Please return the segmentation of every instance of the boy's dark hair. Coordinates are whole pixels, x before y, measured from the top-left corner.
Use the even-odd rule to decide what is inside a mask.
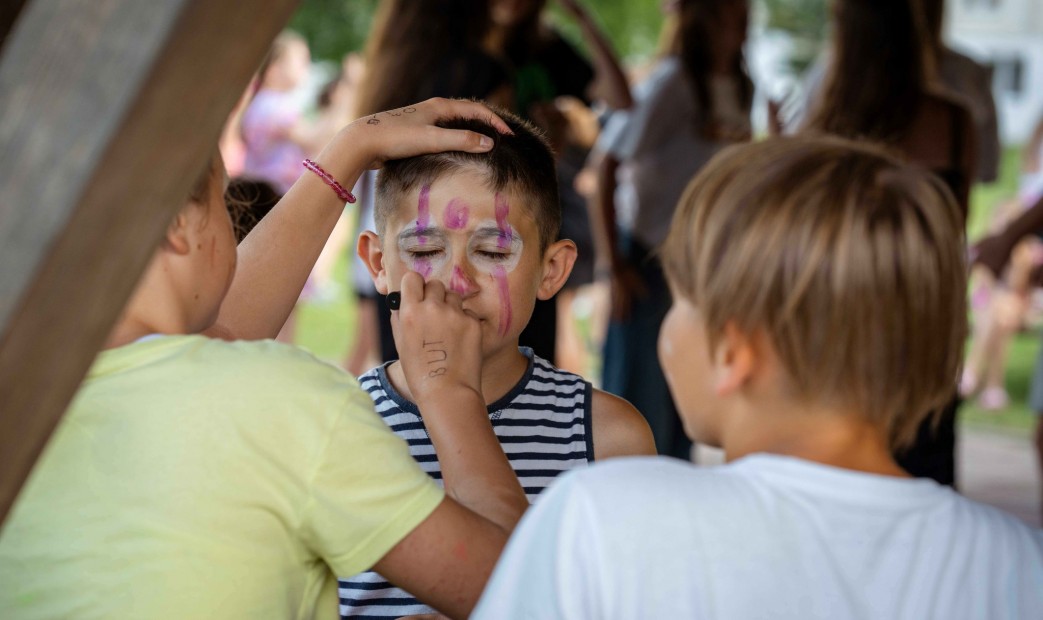
[[[386,162],[378,177],[374,213],[378,234],[383,236],[388,220],[406,193],[461,170],[476,170],[485,177],[489,188],[496,192],[511,191],[524,197],[531,216],[538,227],[541,252],[558,238],[562,219],[553,153],[542,131],[513,114],[496,109],[496,113],[507,123],[515,135],[503,135],[482,119],[450,118],[436,122],[439,127],[474,131],[492,137],[494,147],[486,153],[442,152]]]

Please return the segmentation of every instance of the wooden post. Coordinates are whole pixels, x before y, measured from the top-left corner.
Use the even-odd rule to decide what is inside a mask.
[[[134,0],[29,0],[22,9],[0,55],[0,422],[0,524],[5,517],[35,461],[122,308],[172,216],[184,204],[190,185],[215,147],[221,127],[277,33],[287,23],[297,0],[165,0],[157,3]]]
[[[13,26],[15,21],[26,3],[26,0],[5,0],[0,6],[0,49],[2,49],[4,43]]]

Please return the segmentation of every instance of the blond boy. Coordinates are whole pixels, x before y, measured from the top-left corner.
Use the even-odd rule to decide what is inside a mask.
[[[519,524],[473,618],[1029,618],[1043,615],[1043,534],[994,509],[973,502],[932,481],[912,479],[892,460],[892,449],[909,441],[928,412],[946,403],[956,381],[965,329],[965,270],[961,215],[941,181],[873,149],[838,139],[800,137],[730,148],[699,173],[682,198],[662,258],[676,297],[659,339],[660,356],[687,432],[693,439],[723,447],[729,463],[709,470],[653,458],[608,464],[564,477]]]
[[[582,378],[554,367],[517,343],[538,299],[550,299],[565,283],[577,255],[573,241],[557,239],[561,218],[553,156],[546,142],[532,126],[511,115],[500,113],[514,133],[504,136],[482,121],[461,118],[440,125],[482,133],[497,141],[487,154],[446,153],[387,162],[378,181],[376,213],[377,232],[368,231],[360,238],[359,255],[367,261],[378,291],[387,295],[408,270],[422,274],[428,281],[439,281],[461,297],[464,312],[478,319],[482,327],[482,393],[496,435],[529,498],[533,499],[560,473],[612,456],[655,454],[654,442],[645,419],[626,401],[595,389]],[[402,363],[394,362],[360,376],[360,385],[368,392],[386,423],[410,444],[410,452],[433,478],[441,479],[443,470],[429,436],[428,420],[421,415],[402,373]],[[430,611],[373,572],[340,582],[341,615],[392,618]]]

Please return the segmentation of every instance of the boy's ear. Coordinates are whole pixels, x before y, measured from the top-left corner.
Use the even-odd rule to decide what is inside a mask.
[[[713,351],[714,375],[714,391],[719,397],[733,394],[748,384],[762,361],[760,353],[752,336],[742,331],[736,323],[729,321],[725,325]]]
[[[385,296],[389,293],[388,281],[383,259],[384,255],[380,238],[376,233],[366,230],[359,237],[357,247],[357,253],[370,274],[378,293]]]
[[[176,254],[180,255],[184,255],[188,254],[191,248],[190,229],[189,231],[190,219],[187,209],[197,208],[194,205],[181,209],[168,226],[163,243],[163,248]]]
[[[544,253],[542,278],[537,293],[537,298],[541,300],[547,300],[554,296],[564,285],[572,271],[578,254],[577,246],[572,240],[564,239],[551,244]]]

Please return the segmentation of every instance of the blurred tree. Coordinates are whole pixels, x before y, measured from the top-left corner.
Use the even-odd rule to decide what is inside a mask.
[[[793,38],[793,48],[788,63],[800,74],[809,66],[826,43],[828,36],[829,12],[827,0],[763,0],[768,12],[767,28],[786,32]]]
[[[303,0],[288,26],[303,35],[309,42],[313,56],[317,59],[339,61],[347,52],[361,50],[364,46],[370,25],[378,0]],[[583,0],[606,33],[622,59],[645,59],[654,52],[662,19],[659,3],[654,0],[642,0],[634,2],[621,2],[617,0]],[[558,10],[551,1],[551,19],[573,41],[581,46],[578,27]]]
[[[646,60],[656,52],[660,30],[664,20],[660,2],[653,0],[641,0],[629,2],[622,2],[618,0],[580,0],[587,8],[598,24],[607,35],[620,59],[627,64]],[[570,41],[582,48],[583,44],[579,29],[573,21],[552,1],[549,2],[551,21]]]
[[[362,50],[378,0],[303,0],[292,18],[288,27],[304,36],[308,41],[313,57],[318,60],[327,60],[339,63],[343,56],[349,52]]]

